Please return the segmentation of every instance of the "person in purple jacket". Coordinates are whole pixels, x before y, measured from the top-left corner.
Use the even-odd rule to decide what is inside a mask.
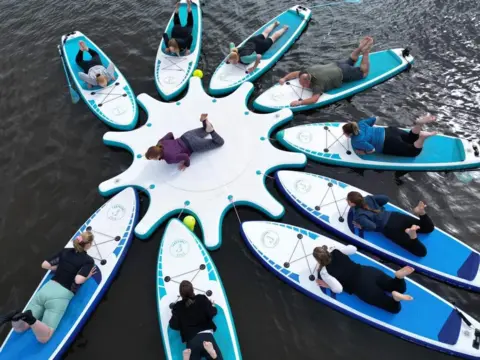
[[[199,128],[191,130],[185,133],[179,138],[175,139],[173,133],[170,132],[160,139],[156,145],[149,148],[145,155],[146,159],[151,160],[164,160],[169,164],[174,164],[179,163],[179,170],[183,171],[190,166],[190,157],[192,153],[212,150],[221,147],[224,143],[224,139],[214,130],[213,126],[208,120],[208,114],[202,114],[200,120],[203,126]],[[210,134],[211,138],[205,138]]]
[[[377,153],[381,153],[389,155],[409,157],[416,157],[421,153],[426,139],[437,134],[436,132],[428,132],[422,131],[423,125],[436,121],[435,117],[430,115],[426,115],[417,119],[413,128],[408,132],[395,127],[375,127],[376,117],[372,117],[358,122],[358,124],[354,122],[350,122],[344,125],[342,129],[345,136],[349,137],[351,140],[352,147],[358,155]]]
[[[420,201],[413,211],[418,218],[409,215],[401,212],[384,210],[384,206],[390,201],[388,197],[384,195],[369,195],[364,197],[359,192],[353,191],[347,194],[347,203],[351,207],[350,212],[352,212],[353,226],[366,231],[370,231],[379,232],[409,252],[419,257],[423,257],[427,255],[427,250],[424,244],[418,240],[417,233],[430,233],[434,231],[434,224],[426,212],[426,204]]]

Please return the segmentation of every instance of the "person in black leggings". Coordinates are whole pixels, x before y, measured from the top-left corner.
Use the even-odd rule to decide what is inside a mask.
[[[164,32],[163,37],[164,41],[167,46],[166,51],[168,52],[177,54],[179,57],[181,52],[185,51],[186,56],[190,53],[190,48],[193,41],[192,32],[193,27],[194,23],[193,17],[191,9],[191,0],[187,0],[188,12],[187,18],[187,22],[186,26],[182,26],[180,20],[179,14],[179,10],[180,2],[177,2],[174,16],[173,21],[173,27],[171,33],[171,38],[169,38],[168,34]]]
[[[289,25],[285,25],[280,29],[276,31],[270,36],[270,33],[280,24],[279,20],[266,27],[262,34],[253,36],[242,45],[237,48],[234,43],[230,43],[229,46],[230,53],[227,59],[226,63],[236,64],[240,63],[244,65],[249,65],[254,62],[254,65],[246,70],[249,74],[257,68],[264,53],[268,51],[275,42],[289,29]]]
[[[415,126],[408,132],[395,127],[386,127],[374,126],[376,121],[375,117],[362,120],[357,123],[353,122],[349,122],[342,127],[344,135],[350,139],[352,147],[358,155],[377,153],[381,153],[389,155],[408,157],[416,157],[421,153],[426,139],[437,134],[436,132],[430,132],[422,131],[423,126],[436,121],[435,117],[430,115],[426,115],[418,118],[415,122]]]
[[[214,359],[223,360],[222,355],[213,335],[216,330],[216,326],[212,318],[217,314],[217,310],[213,303],[204,295],[195,295],[192,283],[185,280],[180,283],[179,291],[182,299],[175,304],[172,309],[172,317],[170,320],[169,325],[172,329],[180,331],[182,342],[186,343],[187,348],[183,353],[183,360],[199,360],[204,358],[208,360]]]
[[[427,250],[424,244],[418,240],[417,233],[431,233],[435,228],[432,221],[425,211],[426,206],[421,200],[414,209],[414,213],[419,217],[418,219],[412,216],[399,212],[393,211],[384,211],[383,206],[389,202],[389,198],[384,195],[377,195],[364,197],[358,192],[353,191],[348,193],[347,198],[348,205],[351,207],[353,226],[363,230],[380,232],[388,238],[411,253],[419,257],[423,257],[427,255]]]
[[[322,287],[329,288],[335,293],[341,293],[343,290],[349,294],[355,295],[363,301],[391,313],[398,313],[401,309],[400,301],[409,301],[413,299],[411,296],[404,294],[406,291],[406,283],[404,278],[409,275],[415,270],[411,267],[407,266],[395,272],[395,277],[392,278],[377,268],[356,263],[350,259],[349,255],[353,255],[357,249],[353,245],[343,246],[338,246],[330,252],[325,245],[314,249],[313,255],[319,265],[317,284]]]
[[[115,69],[113,63],[111,63],[105,68],[101,61],[100,55],[94,50],[88,47],[84,41],[79,41],[79,50],[75,59],[76,64],[84,71],[78,73],[80,79],[86,82],[89,88],[96,86],[106,87],[110,80],[115,80]],[[91,60],[86,60],[82,57],[86,51],[91,55]]]

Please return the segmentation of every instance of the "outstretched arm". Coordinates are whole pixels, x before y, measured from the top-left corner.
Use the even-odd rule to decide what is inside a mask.
[[[279,78],[279,82],[282,86],[286,81],[294,79],[299,77],[300,73],[300,71],[294,71],[289,73],[280,79]]]
[[[389,197],[385,195],[375,195],[373,196],[374,200],[379,204],[377,205],[383,206],[389,202]]]
[[[293,106],[308,105],[313,104],[317,102],[321,95],[322,94],[315,94],[309,98],[301,100],[296,100],[291,102],[289,105],[295,107]]]
[[[359,123],[365,123],[370,126],[374,126],[377,119],[376,117],[372,117],[359,121]]]
[[[339,281],[334,277],[330,275],[325,267],[324,267],[320,270],[320,274],[321,280],[322,280],[326,283],[333,293],[340,293],[343,291],[343,287]]]

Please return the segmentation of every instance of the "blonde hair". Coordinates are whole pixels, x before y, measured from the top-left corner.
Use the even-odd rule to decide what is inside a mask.
[[[73,242],[73,246],[76,252],[85,252],[85,246],[92,243],[94,239],[94,237],[93,233],[89,231],[85,231],[75,238]]]
[[[179,52],[180,48],[178,43],[175,38],[174,40],[173,38],[168,41],[168,47],[173,47],[176,51],[178,50]]]
[[[233,48],[231,51],[231,52],[228,57],[228,60],[231,60],[236,59],[234,60],[239,60],[240,56],[239,55],[238,50],[237,48]]]
[[[108,83],[108,78],[104,75],[100,75],[98,76],[97,76],[96,80],[98,85],[102,86],[106,86]]]

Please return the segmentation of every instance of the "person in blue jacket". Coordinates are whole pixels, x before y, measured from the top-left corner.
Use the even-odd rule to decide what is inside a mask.
[[[379,232],[397,244],[418,257],[423,257],[427,255],[427,250],[423,243],[418,240],[417,233],[430,233],[434,231],[434,225],[432,221],[425,211],[426,204],[420,201],[413,211],[418,218],[400,212],[384,210],[383,206],[389,202],[389,198],[384,195],[369,195],[364,197],[359,192],[353,191],[347,194],[347,201],[353,216],[353,225],[357,228],[365,230]]]
[[[408,132],[395,127],[375,127],[376,117],[372,117],[358,122],[358,124],[354,122],[350,122],[342,126],[344,135],[350,138],[352,147],[358,155],[377,153],[381,153],[389,155],[408,157],[416,157],[421,153],[426,139],[437,134],[436,132],[430,132],[422,131],[423,125],[436,121],[435,117],[430,115],[426,115],[417,119],[413,128]]]

